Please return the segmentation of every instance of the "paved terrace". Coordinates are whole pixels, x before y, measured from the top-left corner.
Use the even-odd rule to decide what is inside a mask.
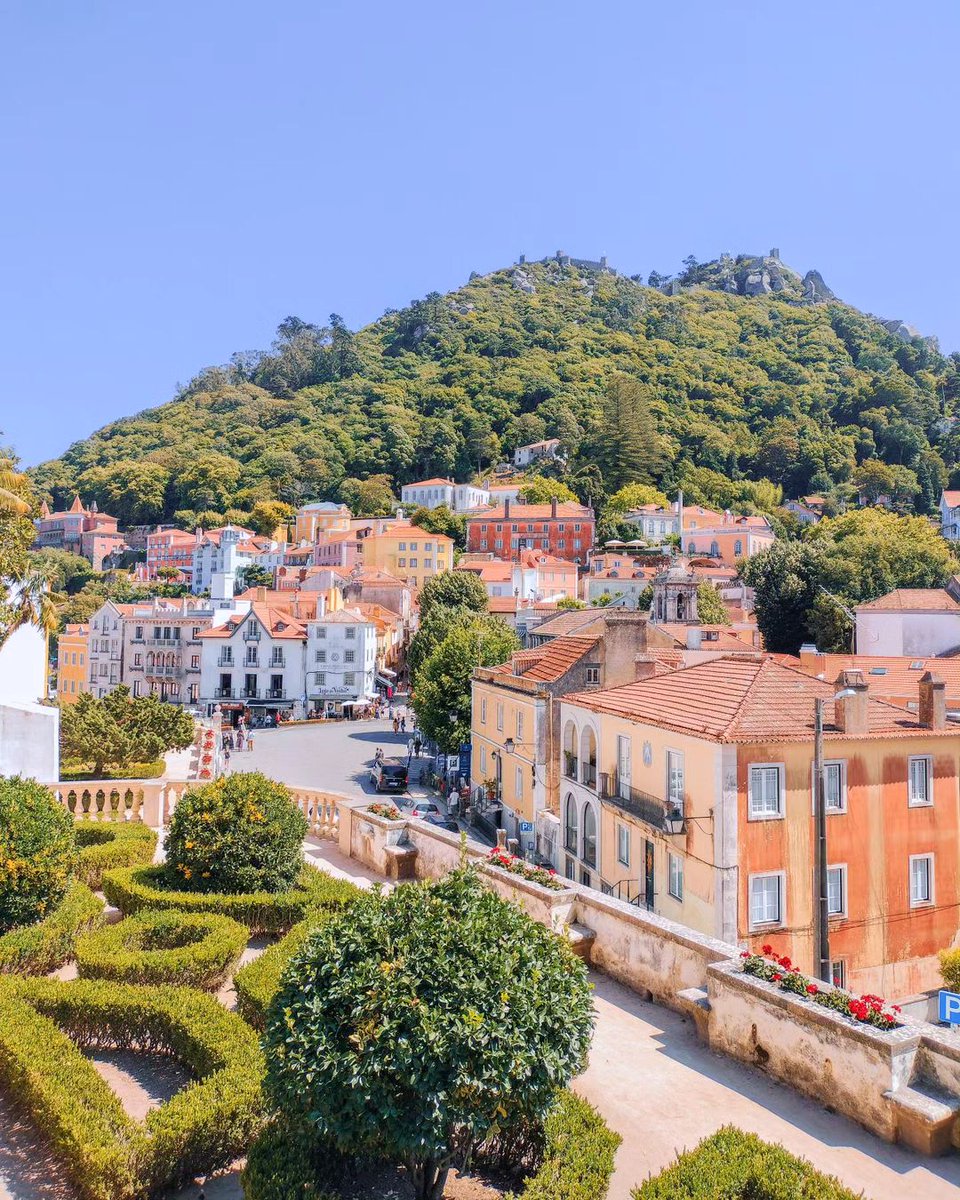
[[[756,1071],[710,1052],[701,1043],[691,1022],[670,1010],[640,999],[636,994],[597,972],[592,973],[598,1019],[588,1067],[573,1087],[594,1104],[623,1138],[608,1200],[629,1200],[631,1188],[724,1124],[737,1125],[806,1158],[870,1200],[958,1200],[960,1196],[960,1156],[930,1159],[880,1140],[844,1118],[832,1114]],[[31,1130],[13,1120],[13,1113],[0,1102],[0,1200],[76,1200],[72,1190],[55,1177],[56,1166],[37,1144]],[[145,1087],[157,1101],[164,1093],[163,1081],[138,1079],[135,1064],[122,1061],[101,1064],[101,1068],[135,1114],[142,1115]],[[331,842],[308,839],[305,856],[320,868],[369,888],[379,878],[371,871],[342,855]],[[243,1200],[237,1169],[206,1183],[206,1200]],[[176,1200],[196,1199],[199,1189],[191,1186],[176,1194]],[[232,988],[221,992],[222,1001],[232,1007]],[[245,959],[260,948],[252,946]]]

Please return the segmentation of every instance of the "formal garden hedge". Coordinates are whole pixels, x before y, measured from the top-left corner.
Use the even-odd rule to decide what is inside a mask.
[[[102,887],[107,899],[126,915],[133,915],[145,909],[160,909],[199,913],[212,913],[230,917],[244,925],[254,934],[284,934],[313,908],[341,909],[356,892],[354,886],[309,866],[302,866],[295,887],[283,892],[226,893],[183,891],[172,884],[167,868],[163,866],[120,869],[104,872]]]
[[[157,843],[157,833],[139,821],[105,821],[77,820],[75,824],[75,837],[78,850],[76,877],[95,890],[100,890],[104,871],[112,869],[152,863]]]
[[[103,918],[103,904],[85,884],[74,882],[49,916],[37,923],[16,928],[0,937],[0,974],[44,975],[60,967],[72,957],[79,936],[97,926]]]
[[[728,1125],[703,1141],[694,1149],[679,1156],[675,1163],[633,1191],[634,1200],[713,1200],[721,1195],[726,1200],[859,1200],[858,1195],[848,1189],[837,1178],[820,1173],[808,1162],[791,1154],[779,1146],[764,1142],[757,1136]]]
[[[212,990],[219,988],[240,957],[249,937],[247,927],[227,917],[208,913],[183,913],[167,910],[145,911],[79,938],[76,949],[77,970],[81,978],[106,979],[135,984],[177,984]]]
[[[291,958],[305,943],[314,930],[331,915],[331,909],[318,908],[312,911],[301,921],[294,925],[286,935],[269,947],[258,957],[241,968],[234,976],[233,983],[236,993],[236,1009],[244,1019],[258,1030],[264,1030],[267,1011],[274,996],[279,989],[282,974]]]
[[[510,1157],[529,1159],[530,1171],[513,1200],[605,1200],[621,1136],[610,1130],[598,1112],[585,1101],[566,1090],[559,1094],[555,1105],[542,1124],[487,1150],[479,1147],[474,1159],[481,1169],[488,1162],[498,1169],[510,1168]],[[294,1196],[309,1200],[339,1200],[338,1180],[342,1175],[342,1159],[332,1150],[321,1148],[311,1130],[277,1117],[266,1126],[249,1151],[242,1181],[246,1200],[287,1200]]]
[[[23,1104],[61,1161],[82,1200],[141,1200],[228,1164],[244,1152],[265,1117],[261,1090],[264,1062],[255,1033],[238,1016],[225,1010],[213,997],[189,988],[147,988],[105,981],[79,980],[68,983],[42,979],[0,980],[0,1084]],[[93,1046],[172,1055],[195,1079],[139,1124],[126,1115],[120,1100],[82,1051]]]

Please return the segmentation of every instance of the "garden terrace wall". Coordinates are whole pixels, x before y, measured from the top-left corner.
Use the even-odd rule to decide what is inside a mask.
[[[960,1036],[905,1017],[900,1028],[884,1033],[743,973],[739,949],[617,899],[573,883],[557,892],[488,866],[485,872],[491,887],[500,895],[521,904],[532,917],[558,931],[574,927],[588,935],[590,963],[637,992],[693,1017],[699,1032],[712,1049],[755,1066],[888,1140],[903,1140],[919,1150],[940,1150],[960,1143]],[[383,872],[388,840],[414,849],[416,878],[438,878],[458,866],[462,855],[458,836],[414,819],[389,821],[366,812],[367,801],[343,801],[340,805],[340,849],[374,869]],[[487,858],[487,848],[469,841],[466,856],[471,862]]]

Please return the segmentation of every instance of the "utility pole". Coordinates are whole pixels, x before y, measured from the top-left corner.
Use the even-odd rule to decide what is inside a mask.
[[[824,773],[823,724],[824,698],[815,698],[814,705],[815,752],[814,757],[815,824],[813,908],[814,958],[818,979],[832,983],[829,944],[826,825]]]

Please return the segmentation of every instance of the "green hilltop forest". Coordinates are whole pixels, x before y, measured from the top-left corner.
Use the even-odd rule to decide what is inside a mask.
[[[960,477],[960,359],[894,321],[886,324],[836,300],[815,272],[801,278],[774,259],[740,257],[707,264],[688,259],[679,277],[631,278],[564,260],[525,263],[472,279],[450,295],[430,294],[354,333],[334,314],[323,327],[288,317],[269,351],[236,354],[228,365],[206,368],[169,403],[114,422],[30,472],[40,494],[62,506],[78,491],[128,524],[173,520],[186,527],[228,518],[271,529],[290,505],[313,499],[343,498],[363,514],[384,511],[403,483],[438,474],[464,479],[488,470],[521,444],[553,435],[562,439],[569,462],[556,470],[581,499],[602,506],[605,497],[628,483],[649,483],[670,494],[681,485],[690,501],[773,512],[782,499],[818,491],[839,508],[856,487],[870,496],[887,495],[901,512],[931,512],[947,479]]]

